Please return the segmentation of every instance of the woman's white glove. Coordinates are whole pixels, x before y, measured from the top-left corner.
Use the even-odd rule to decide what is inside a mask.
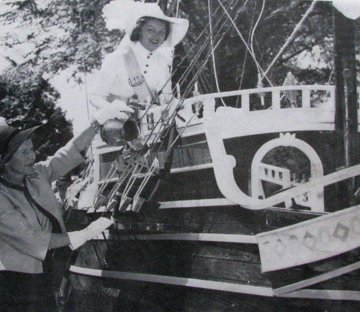
[[[94,221],[88,226],[84,229],[80,231],[69,232],[68,234],[70,242],[70,247],[73,251],[83,245],[87,241],[92,239],[100,234],[114,223],[113,220],[104,217],[100,217],[100,218],[95,221]]]
[[[122,101],[118,99],[115,99],[111,104],[107,105],[105,105],[93,114],[93,116],[97,121],[99,124],[104,125],[105,122],[110,119],[118,119],[124,121],[126,121],[131,115],[134,111],[133,109],[129,107]]]

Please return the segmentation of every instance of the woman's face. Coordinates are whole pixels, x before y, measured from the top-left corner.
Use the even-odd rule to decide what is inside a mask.
[[[167,22],[156,19],[152,19],[148,21],[141,27],[140,38],[140,42],[144,48],[145,48],[150,51],[153,51],[160,47],[163,42],[164,42],[166,34],[166,23]]]
[[[8,177],[15,176],[19,177],[27,175],[30,175],[34,173],[34,168],[33,168],[36,157],[31,139],[25,140],[12,157],[5,165],[5,170]]]

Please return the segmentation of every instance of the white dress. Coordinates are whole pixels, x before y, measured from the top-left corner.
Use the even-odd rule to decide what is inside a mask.
[[[104,100],[111,103],[113,99],[117,98],[125,101],[135,93],[133,88],[129,83],[129,78],[123,56],[125,46],[120,44],[119,48],[112,53],[107,55],[104,60],[93,91],[90,100],[95,107],[101,107],[105,104]],[[171,88],[171,65],[170,58],[165,57],[158,49],[151,52],[143,47],[140,42],[131,42],[130,39],[127,43],[133,50],[136,56],[139,67],[151,91],[155,94],[159,91],[168,101],[172,96]]]

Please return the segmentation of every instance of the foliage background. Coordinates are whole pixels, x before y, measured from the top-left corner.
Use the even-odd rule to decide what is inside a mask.
[[[332,6],[330,1],[319,1],[296,35],[291,43],[268,73],[268,80],[259,81],[257,65],[249,53],[249,48],[253,53],[260,67],[265,71],[310,6],[311,1],[297,0],[252,0],[200,0],[196,1],[182,0],[179,4],[178,14],[189,19],[190,27],[187,37],[176,49],[174,64],[174,84],[190,68],[189,73],[180,85],[184,95],[189,86],[192,90],[195,76],[202,93],[240,89],[253,88],[260,85],[282,85],[288,72],[292,72],[299,84],[315,84],[334,83],[333,70],[333,41]],[[49,139],[40,150],[41,159],[51,154],[67,142],[72,135],[73,129],[72,124],[57,104],[62,94],[51,85],[51,80],[55,75],[70,70],[72,83],[84,84],[84,72],[90,73],[100,68],[103,58],[116,49],[123,35],[121,30],[107,30],[102,10],[110,0],[10,0],[0,4],[0,58],[5,65],[0,73],[0,115],[6,118],[10,125],[27,127],[45,122]],[[173,0],[159,2],[172,15],[176,14],[177,3]],[[248,50],[239,36],[239,32],[247,43]],[[211,44],[217,47],[211,55]],[[234,20],[235,28],[227,14]],[[209,25],[209,15],[212,21]]]

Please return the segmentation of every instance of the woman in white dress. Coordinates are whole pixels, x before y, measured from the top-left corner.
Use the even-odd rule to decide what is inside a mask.
[[[188,26],[188,20],[180,18],[172,18],[165,15],[157,4],[153,3],[137,3],[133,4],[133,9],[126,22],[126,34],[119,46],[113,53],[107,55],[104,60],[99,75],[98,75],[95,88],[90,99],[93,106],[99,108],[117,99],[127,102],[135,93],[141,101],[146,101],[146,89],[144,96],[144,92],[139,85],[144,84],[153,101],[160,93],[160,98],[170,100],[172,96],[171,87],[172,53],[175,45],[181,41],[187,32]]]

